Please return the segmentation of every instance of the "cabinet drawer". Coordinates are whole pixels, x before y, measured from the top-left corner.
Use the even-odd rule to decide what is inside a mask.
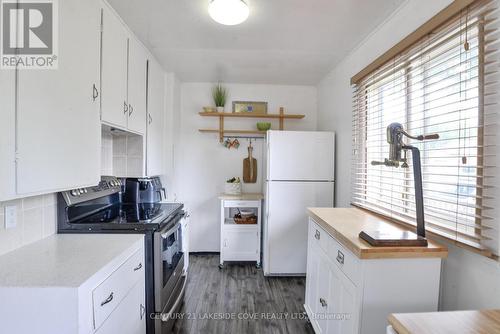
[[[223,202],[224,207],[234,207],[241,208],[243,207],[256,208],[260,206],[260,201],[249,201],[231,200],[224,200]]]
[[[311,240],[311,244],[319,246],[324,252],[328,254],[329,250],[328,243],[329,245],[329,239],[331,239],[331,235],[330,237],[327,232],[322,229],[313,219],[310,219],[309,232],[309,239]]]
[[[92,296],[93,300],[94,320],[94,328],[96,329],[100,327],[121,301],[138,281],[144,280],[144,251],[142,248],[133,255],[97,287],[93,291]]]
[[[329,249],[328,253],[331,261],[335,263],[342,271],[346,276],[350,280],[357,285],[359,281],[359,271],[360,263],[358,258],[342,245],[335,239],[331,238],[329,245]]]

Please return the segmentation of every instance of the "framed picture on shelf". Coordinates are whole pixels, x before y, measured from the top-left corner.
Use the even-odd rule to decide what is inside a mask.
[[[266,102],[244,101],[233,101],[232,104],[232,109],[233,113],[246,113],[263,114],[267,114],[267,107],[268,103]]]

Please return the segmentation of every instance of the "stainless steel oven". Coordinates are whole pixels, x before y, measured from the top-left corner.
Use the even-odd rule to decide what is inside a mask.
[[[155,333],[169,333],[176,318],[171,316],[179,309],[183,299],[186,282],[186,273],[184,271],[184,255],[182,241],[183,237],[182,222],[183,215],[178,215],[173,226],[171,224],[163,229],[154,233],[154,259],[155,305],[156,312],[162,313],[161,322],[157,320]]]
[[[103,176],[100,183],[95,186],[62,192],[58,194],[58,233],[143,233],[145,241],[145,304],[148,317],[146,321],[146,334],[161,334],[170,333],[174,321],[166,321],[156,320],[156,315],[160,313],[169,314],[177,312],[182,303],[186,281],[185,264],[182,243],[183,233],[181,223],[187,214],[182,203],[173,203],[159,202],[163,198],[159,195],[163,189],[161,181],[158,177],[147,179],[118,179],[112,176]],[[124,194],[123,189],[126,184],[129,194]],[[132,186],[138,184],[136,188]]]

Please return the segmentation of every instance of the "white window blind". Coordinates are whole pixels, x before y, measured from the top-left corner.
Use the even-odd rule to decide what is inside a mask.
[[[386,127],[393,122],[400,122],[412,135],[439,133],[440,139],[421,142],[406,140],[410,144],[416,146],[421,150],[426,230],[481,250],[486,253],[498,254],[499,241],[498,216],[499,196],[497,196],[498,172],[496,160],[498,155],[498,93],[500,88],[499,63],[499,38],[497,1],[478,1],[353,86],[353,136],[352,203],[411,225],[415,225],[415,203],[411,154],[407,154],[410,168],[393,168],[382,166],[372,166],[370,161],[382,161],[389,156],[389,146],[386,140]]]

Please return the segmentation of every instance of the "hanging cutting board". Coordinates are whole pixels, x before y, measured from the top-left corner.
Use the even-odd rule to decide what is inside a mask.
[[[256,183],[257,177],[257,161],[256,159],[252,157],[253,149],[253,148],[250,143],[248,150],[248,157],[244,159],[243,164],[243,181],[246,183]]]

